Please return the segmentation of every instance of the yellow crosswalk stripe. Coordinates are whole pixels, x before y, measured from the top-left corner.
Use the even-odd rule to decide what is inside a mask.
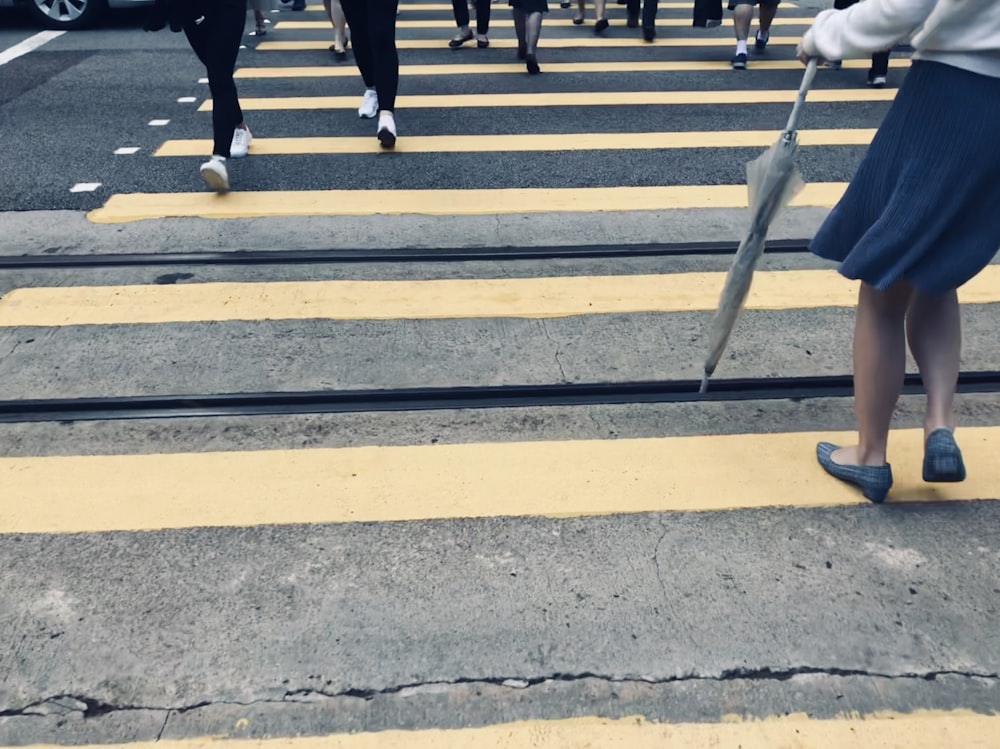
[[[640,132],[618,133],[454,135],[440,136],[409,136],[397,143],[395,153],[434,153],[629,150],[766,147],[774,143],[780,133],[773,131],[683,131],[679,132]],[[303,137],[269,138],[257,137],[252,142],[251,155],[359,154],[379,152],[380,148],[376,139],[369,137]],[[799,133],[800,146],[868,145],[876,133],[874,129],[807,130]],[[155,156],[203,156],[211,152],[212,140],[168,140],[156,151]]]
[[[826,475],[815,459],[816,441],[849,442],[857,438],[854,433],[780,433],[635,439],[341,448],[210,453],[0,458],[0,491],[5,500],[0,515],[0,533],[68,533],[297,524],[375,522],[508,516],[572,517],[653,512],[697,512],[782,506],[819,507],[868,503],[855,489]],[[921,482],[923,430],[892,431],[889,446],[896,480],[889,502],[934,502],[996,499],[1000,478],[1000,427],[969,427],[959,433],[969,477],[961,484],[928,485]]]
[[[407,95],[396,97],[397,109],[427,108],[432,109],[502,107],[613,106],[743,105],[794,102],[798,92],[791,90],[704,90],[700,91],[571,92],[488,94]],[[360,98],[356,96],[321,96],[317,97],[293,97],[241,98],[241,108],[245,111],[307,110],[357,110]],[[897,93],[897,89],[822,89],[811,91],[808,96],[809,101],[815,103],[892,101]],[[211,111],[213,103],[210,98],[200,105],[199,111]]]
[[[741,747],[786,747],[798,749],[827,749],[831,747],[878,747],[882,749],[940,749],[945,746],[966,749],[996,749],[995,735],[1000,728],[1000,716],[958,710],[903,713],[884,711],[867,717],[849,713],[834,719],[814,719],[802,714],[746,720],[737,715],[722,723],[654,723],[639,716],[617,719],[591,717],[560,720],[533,720],[462,729],[389,730],[374,732],[305,737],[258,739],[230,739],[204,738],[83,746],[77,749],[218,749],[223,742],[227,749],[470,749],[598,749],[663,749],[667,747],[715,747],[726,749]],[[55,746],[36,745],[33,749],[63,749]]]
[[[456,28],[454,20],[397,20],[396,25],[397,30],[412,29],[447,29],[452,30]],[[280,21],[274,26],[278,30],[331,30],[330,21]],[[780,16],[773,19],[772,26],[810,26],[813,22],[813,17],[786,17]],[[656,21],[656,27],[678,27],[691,28],[692,24],[690,19],[662,18]],[[572,19],[546,19],[542,27],[573,27]],[[513,19],[493,19],[490,24],[491,30],[502,28],[513,28]],[[724,19],[721,26],[732,27],[732,19]]]
[[[102,207],[88,213],[88,219],[96,224],[119,223],[160,218],[194,217],[224,219],[284,216],[334,216],[417,215],[452,216],[516,214],[559,212],[567,213],[705,208],[747,208],[747,189],[744,185],[695,186],[581,188],[556,188],[455,190],[321,190],[234,192],[228,194],[186,193],[115,194]],[[843,194],[847,183],[815,183],[807,185],[791,202],[791,206],[832,208]]]
[[[730,70],[730,61],[670,61],[654,60],[650,61],[546,63],[545,73],[573,74],[645,72],[717,72]],[[358,78],[358,70],[352,66],[311,66],[307,67],[278,67],[242,68],[237,70],[234,77],[242,80],[293,78]],[[402,65],[399,72],[402,77],[419,76],[525,74],[524,63],[493,63],[489,64],[448,64]],[[796,60],[761,60],[752,62],[753,70],[802,70],[802,64]],[[866,70],[870,67],[870,60],[847,60],[842,63],[843,69]],[[908,58],[890,59],[890,67],[898,69],[910,68],[911,62]]]
[[[256,321],[306,319],[369,320],[485,318],[548,318],[586,315],[701,312],[716,309],[726,273],[716,272],[691,272],[681,274],[470,279],[369,281],[346,280],[254,283],[209,283],[162,285],[33,287],[13,290],[0,299],[0,327],[43,327],[77,325],[151,324],[244,320]],[[746,305],[750,310],[775,310],[853,307],[857,301],[858,283],[846,280],[833,270],[758,271]],[[967,304],[1000,303],[1000,265],[991,265],[960,289],[960,298]]]
[[[651,47],[639,37],[602,37],[582,36],[576,37],[545,37],[540,44],[541,49],[566,48],[608,48]],[[703,38],[683,37],[665,37],[658,37],[653,47],[709,48],[722,47],[729,48],[735,46],[732,38],[708,37]],[[265,41],[257,44],[256,51],[329,51],[331,39],[311,41]],[[401,39],[396,42],[397,49],[405,50],[420,49],[444,49],[444,41],[437,39]],[[801,36],[771,36],[768,47],[785,46],[797,46],[801,40]],[[515,49],[517,45],[516,39],[491,39],[491,48]]]

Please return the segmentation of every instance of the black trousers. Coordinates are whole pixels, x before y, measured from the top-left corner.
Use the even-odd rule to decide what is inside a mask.
[[[377,90],[380,110],[393,111],[399,81],[399,63],[395,40],[395,24],[399,0],[340,0],[351,34],[351,39],[355,60],[366,86]]]
[[[645,29],[650,28],[654,28],[658,5],[658,0],[642,0],[641,26]],[[627,0],[626,4],[627,8],[627,15],[637,18],[640,14],[640,0]]]
[[[890,55],[890,51],[874,53],[871,58],[872,62],[870,76],[883,76],[887,75]],[[834,8],[838,10],[843,10],[857,3],[860,0],[834,0]]]
[[[244,121],[233,76],[246,20],[247,0],[204,0],[201,6],[205,14],[200,23],[193,20],[186,21],[183,28],[191,47],[206,68],[213,105],[212,117],[214,142],[213,154],[228,157],[235,127]]]
[[[476,14],[476,30],[478,34],[487,34],[489,30],[489,26],[491,9],[491,4],[490,0],[475,0]],[[470,18],[467,0],[452,0],[452,4],[456,23],[458,27],[468,26],[470,22]]]

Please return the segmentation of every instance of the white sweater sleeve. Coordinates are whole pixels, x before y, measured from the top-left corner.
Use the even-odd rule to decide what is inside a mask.
[[[866,56],[873,53],[890,49],[896,44],[908,39],[919,29],[934,8],[938,0],[864,0],[844,10],[826,10],[818,14],[811,29],[805,34],[802,44],[803,51],[810,56],[833,60],[840,60]]]

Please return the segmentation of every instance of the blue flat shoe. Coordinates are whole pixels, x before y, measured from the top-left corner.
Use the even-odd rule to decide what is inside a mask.
[[[838,479],[858,486],[866,498],[875,503],[883,503],[893,483],[891,465],[877,466],[857,466],[841,465],[834,462],[831,454],[840,447],[826,442],[822,442],[817,444],[817,459],[826,472]]]
[[[923,481],[933,483],[947,483],[964,481],[966,477],[966,471],[961,451],[958,446],[951,431],[945,428],[941,428],[933,431],[927,440],[923,465]]]

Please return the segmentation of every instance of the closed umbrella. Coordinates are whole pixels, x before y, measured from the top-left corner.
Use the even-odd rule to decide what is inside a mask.
[[[794,105],[785,128],[776,142],[760,156],[746,165],[751,221],[749,231],[740,243],[728,273],[720,298],[719,306],[711,326],[708,350],[700,391],[706,393],[709,377],[713,374],[725,348],[737,318],[745,303],[756,265],[765,248],[766,237],[770,226],[778,213],[804,185],[793,160],[798,146],[796,126],[801,109],[816,72],[818,62],[813,58],[808,64]]]

